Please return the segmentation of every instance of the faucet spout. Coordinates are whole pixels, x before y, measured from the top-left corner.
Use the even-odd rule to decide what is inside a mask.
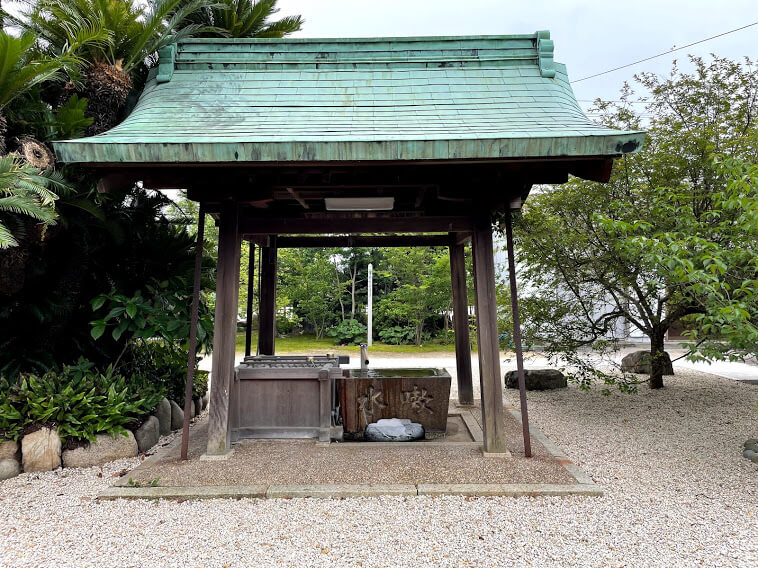
[[[368,347],[366,343],[361,343],[360,346],[361,368],[361,372],[364,373],[368,371],[368,366],[369,362],[368,355]]]

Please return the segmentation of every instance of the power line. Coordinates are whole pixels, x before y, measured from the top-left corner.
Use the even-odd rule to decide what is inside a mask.
[[[671,49],[667,51],[627,64],[602,72],[588,76],[572,81],[572,83],[576,83],[610,73],[622,69],[647,61],[702,43],[749,28],[758,24],[758,20],[750,24],[725,32],[676,48]]]

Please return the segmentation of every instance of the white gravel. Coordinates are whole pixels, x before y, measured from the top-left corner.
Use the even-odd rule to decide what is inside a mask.
[[[641,394],[603,396],[599,391],[585,393],[573,388],[529,395],[532,420],[607,490],[604,498],[393,498],[332,500],[259,500],[184,502],[96,502],[92,498],[114,480],[114,474],[139,462],[128,459],[100,468],[23,475],[0,484],[0,566],[377,566],[400,567],[436,566],[643,567],[758,567],[758,467],[741,457],[742,441],[757,434],[758,388],[690,371],[667,379],[667,388],[655,393],[643,388]],[[510,402],[516,403],[515,393],[507,393]]]

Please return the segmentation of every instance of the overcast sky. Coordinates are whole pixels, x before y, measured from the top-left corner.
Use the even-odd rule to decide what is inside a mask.
[[[346,37],[432,35],[521,34],[549,29],[555,44],[555,60],[567,65],[569,77],[572,81],[681,46],[758,21],[758,0],[637,0],[633,2],[574,0],[279,0],[280,15],[301,14],[307,22],[297,37]],[[624,80],[631,81],[635,72],[646,71],[667,75],[675,58],[684,63],[687,53],[704,56],[711,53],[737,60],[745,56],[758,57],[758,25],[660,58],[573,85],[577,97],[586,108],[594,98],[616,99]]]

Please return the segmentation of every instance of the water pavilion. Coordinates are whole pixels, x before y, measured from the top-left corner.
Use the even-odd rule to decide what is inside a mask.
[[[276,265],[276,249],[285,246],[449,246],[451,258],[459,403],[474,403],[468,329],[467,315],[463,245],[472,240],[483,423],[483,450],[488,454],[507,454],[503,432],[503,402],[497,331],[492,231],[492,216],[503,213],[507,230],[513,311],[519,331],[510,213],[520,208],[534,184],[563,184],[570,175],[601,182],[608,181],[614,159],[640,149],[645,133],[616,131],[593,123],[583,113],[571,90],[565,66],[554,61],[549,31],[526,35],[333,39],[189,39],[164,49],[135,108],[122,123],[102,135],[54,143],[60,161],[87,165],[97,170],[102,191],[140,181],[149,189],[184,188],[220,226],[208,455],[223,455],[231,448],[231,416],[234,405],[235,351],[241,239],[262,246],[259,354],[274,354]],[[530,446],[519,333],[516,340],[526,454]]]

